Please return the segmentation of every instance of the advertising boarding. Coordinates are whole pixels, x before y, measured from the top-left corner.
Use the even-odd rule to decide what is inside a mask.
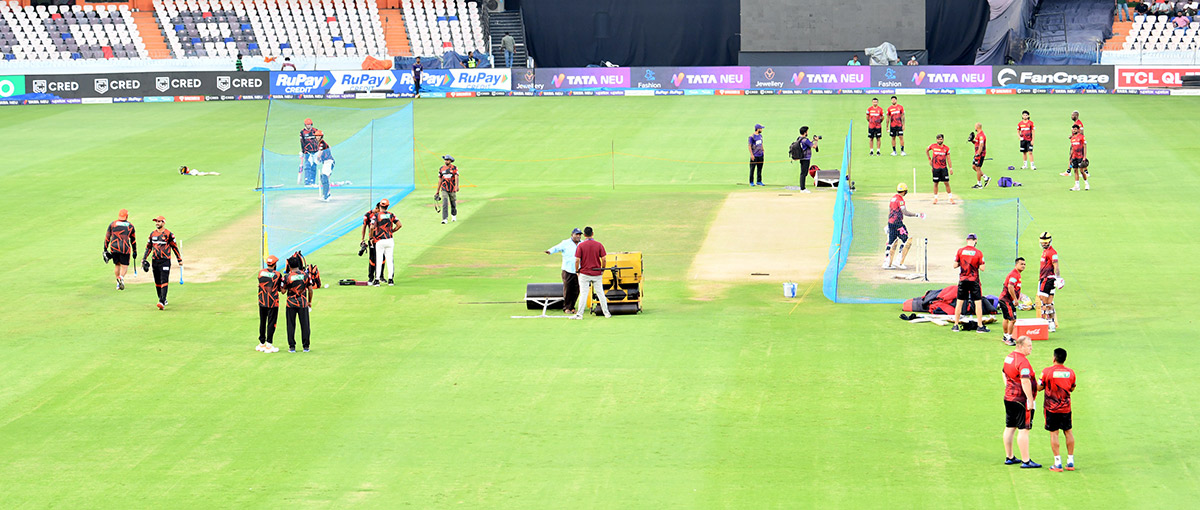
[[[1113,66],[1101,65],[1087,65],[1083,66],[995,66],[993,86],[1005,88],[1086,88],[1112,90],[1116,85]]]
[[[89,98],[132,98],[153,97],[190,98],[236,99],[240,96],[265,96],[268,90],[269,72],[163,72],[159,73],[139,73],[26,75],[25,80],[26,93],[48,94],[66,99]]]
[[[25,77],[18,75],[9,75],[5,76],[0,76],[0,99],[9,97],[22,95],[26,93]]]
[[[518,71],[514,77],[513,90],[537,91],[603,90],[610,89],[624,89],[630,87],[630,68],[612,68],[597,67],[593,68],[540,68],[535,71],[531,69],[524,72]]]
[[[1116,88],[1153,88],[1166,87],[1173,88],[1182,86],[1182,76],[1195,75],[1200,75],[1200,67],[1116,67]]]
[[[448,69],[426,70],[422,75],[422,92],[444,92],[453,94],[459,92],[500,91],[511,91],[513,86],[510,69],[482,68],[474,69]],[[407,84],[411,93],[412,77],[410,71],[395,71],[407,78]]]
[[[640,89],[671,90],[743,90],[751,88],[751,68],[747,66],[737,66],[735,67],[635,67],[629,68],[632,83],[631,88]]]
[[[914,66],[895,65],[891,66],[870,66],[871,74],[871,88],[897,89],[906,88],[935,89],[984,88],[992,86],[992,66]]]
[[[800,89],[858,89],[870,87],[871,77],[870,68],[865,66],[774,66],[772,67],[752,67],[750,88],[757,89],[795,90]]]

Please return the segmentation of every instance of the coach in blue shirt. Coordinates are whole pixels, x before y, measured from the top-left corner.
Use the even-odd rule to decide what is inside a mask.
[[[764,126],[760,124],[756,124],[754,133],[748,138],[748,148],[751,156],[750,163],[750,171],[749,182],[750,186],[763,186],[762,177],[762,172],[764,160],[764,153],[762,133]],[[755,179],[755,171],[757,168],[757,183]]]
[[[563,258],[561,267],[564,295],[564,312],[568,314],[575,314],[575,308],[579,293],[579,286],[578,279],[575,269],[575,257],[577,245],[581,242],[581,230],[574,228],[570,237],[544,252],[548,254],[561,253]]]

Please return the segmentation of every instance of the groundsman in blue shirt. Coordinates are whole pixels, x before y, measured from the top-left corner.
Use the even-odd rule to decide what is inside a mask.
[[[581,241],[582,231],[574,227],[570,238],[564,240],[544,252],[548,254],[561,253],[562,257],[561,273],[564,292],[564,312],[568,314],[576,314],[575,307],[579,292],[579,285],[575,267],[575,259],[576,247]]]

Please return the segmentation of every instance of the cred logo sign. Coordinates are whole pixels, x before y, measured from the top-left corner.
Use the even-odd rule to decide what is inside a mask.
[[[1200,68],[1119,68],[1117,72],[1117,88],[1181,87],[1182,81],[1182,76],[1195,75],[1200,75]]]

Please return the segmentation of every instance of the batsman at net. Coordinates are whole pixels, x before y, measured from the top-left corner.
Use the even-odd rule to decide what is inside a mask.
[[[885,261],[882,265],[883,269],[906,269],[905,260],[912,245],[908,242],[909,234],[907,228],[903,222],[904,217],[913,217],[924,218],[924,213],[917,213],[911,212],[906,209],[905,197],[908,191],[907,185],[902,182],[897,185],[897,193],[892,198],[889,205],[888,223],[887,227],[888,235],[888,240],[885,246]],[[898,264],[894,264],[896,254],[899,250],[901,258]]]

